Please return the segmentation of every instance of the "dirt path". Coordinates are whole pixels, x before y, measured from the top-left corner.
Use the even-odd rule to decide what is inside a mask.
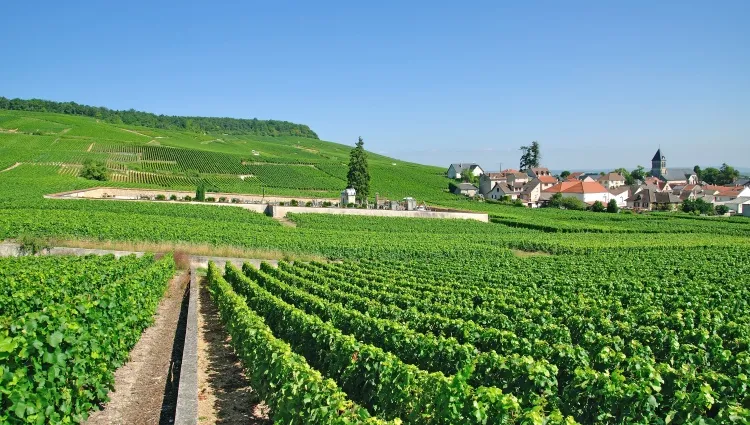
[[[297,227],[296,223],[293,221],[284,216],[285,217],[274,217],[274,219],[280,222],[283,226],[290,227]]]
[[[132,130],[121,128],[117,127],[121,130],[124,131],[138,135],[145,137],[151,138],[152,137],[145,134]]]
[[[231,339],[220,321],[218,311],[211,300],[207,289],[201,283],[198,308],[198,423],[202,425],[222,424],[227,425],[241,424],[250,425],[271,424],[266,407],[259,399],[257,394],[251,389],[243,370],[242,364],[230,344]]]
[[[1,171],[0,172],[6,172],[11,170],[21,165],[21,162],[16,162],[15,164]]]
[[[115,372],[115,389],[109,393],[110,400],[101,411],[94,412],[85,423],[89,425],[148,424],[168,424],[174,421],[180,365],[174,358],[180,359],[182,354],[188,300],[186,289],[189,277],[187,272],[183,272],[170,282],[169,287],[157,310],[154,324],[144,331],[139,341],[130,353],[130,360]]]

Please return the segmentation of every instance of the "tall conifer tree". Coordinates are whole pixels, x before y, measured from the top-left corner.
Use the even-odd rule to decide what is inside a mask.
[[[362,137],[359,137],[357,144],[350,154],[349,170],[347,177],[347,186],[356,190],[356,200],[359,202],[366,202],[369,194],[370,175],[368,170],[367,157],[366,151],[364,150]]]

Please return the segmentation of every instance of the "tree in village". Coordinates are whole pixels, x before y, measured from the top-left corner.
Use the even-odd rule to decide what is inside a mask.
[[[565,170],[560,174],[560,178],[563,180],[567,179],[570,176],[571,172],[567,170]]]
[[[716,168],[712,167],[705,167],[701,172],[700,176],[700,180],[708,184],[714,185],[715,184],[719,184],[720,178],[720,170]]]
[[[717,184],[728,185],[732,184],[735,180],[739,178],[740,174],[738,170],[733,167],[723,163],[719,171],[719,177],[720,183]]]
[[[699,165],[695,165],[693,169],[694,172],[698,178],[698,181],[702,180],[701,179],[702,170],[700,166]]]
[[[347,186],[356,190],[356,200],[361,203],[366,202],[369,194],[370,175],[368,170],[367,155],[363,147],[363,140],[360,136],[357,144],[350,154],[349,168],[347,176]]]
[[[614,199],[609,199],[611,200],[607,203],[607,207],[606,209],[608,213],[616,213],[619,211],[619,207],[616,200]]]
[[[614,172],[619,174],[624,177],[626,186],[627,185],[631,185],[635,183],[635,180],[630,172],[628,172],[625,168],[621,167],[616,169],[615,168]]]
[[[646,176],[646,172],[644,167],[639,165],[635,170],[631,171],[630,175],[633,180],[636,181],[634,180],[644,181]]]
[[[519,166],[521,170],[527,170],[527,169],[539,167],[541,156],[539,143],[537,141],[533,141],[530,146],[522,146],[520,149],[522,153]]]
[[[598,201],[595,201],[591,208],[591,211],[596,212],[604,212],[606,209],[604,205],[601,201],[597,200]]]

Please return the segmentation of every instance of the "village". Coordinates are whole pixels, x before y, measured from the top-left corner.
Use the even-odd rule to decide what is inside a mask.
[[[616,204],[617,208],[635,211],[674,211],[680,209],[686,202],[710,205],[712,210],[721,215],[742,215],[750,217],[750,179],[738,178],[732,184],[724,185],[705,184],[693,169],[668,168],[666,156],[658,149],[652,158],[650,172],[642,179],[626,184],[628,179],[620,172],[596,173],[576,172],[554,175],[546,167],[532,167],[523,170],[507,169],[497,172],[485,172],[481,166],[475,163],[455,163],[450,165],[447,171],[447,177],[461,181],[449,184],[449,189],[454,194],[487,201],[503,201],[534,208],[547,206],[556,198],[574,198],[587,206]]]

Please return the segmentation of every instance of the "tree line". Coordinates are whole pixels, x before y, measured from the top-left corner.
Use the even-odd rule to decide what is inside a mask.
[[[91,117],[113,124],[123,124],[170,130],[183,130],[210,133],[222,133],[240,135],[250,134],[261,136],[293,136],[318,139],[318,135],[306,125],[293,123],[285,121],[212,117],[168,116],[133,110],[114,110],[104,107],[96,107],[78,104],[74,102],[59,102],[37,99],[10,99],[0,96],[0,110],[8,110],[58,113]]]

